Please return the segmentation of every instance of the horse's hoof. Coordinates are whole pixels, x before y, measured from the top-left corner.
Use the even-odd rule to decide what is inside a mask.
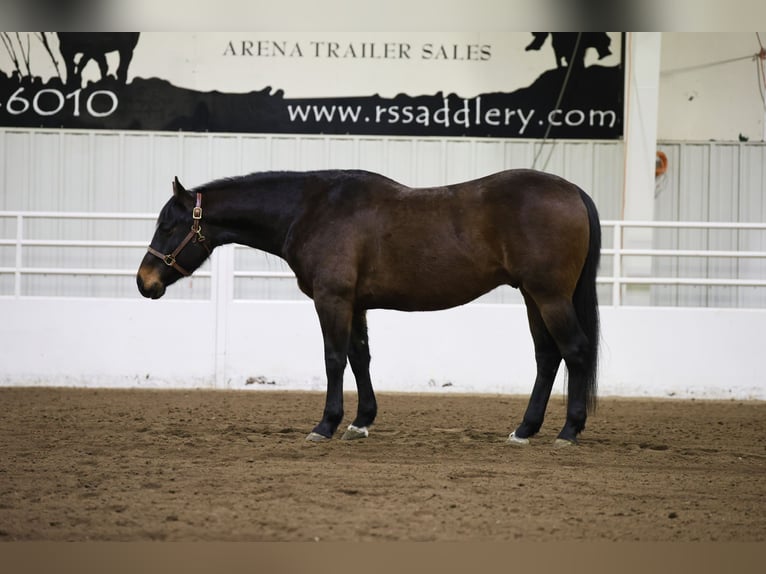
[[[529,438],[523,438],[515,436],[515,431],[510,434],[506,443],[511,445],[518,446],[529,446],[530,442]]]
[[[315,432],[311,432],[306,438],[307,443],[308,442],[325,442],[330,440],[330,438]]]
[[[355,440],[367,438],[369,434],[367,427],[357,427],[353,425],[349,425],[349,426],[341,438],[341,440]]]
[[[556,438],[553,444],[553,449],[559,449],[577,446],[577,442],[575,440],[571,440],[559,438]]]

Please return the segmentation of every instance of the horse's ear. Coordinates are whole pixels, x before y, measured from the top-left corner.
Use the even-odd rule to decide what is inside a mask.
[[[173,193],[177,198],[181,199],[187,194],[185,189],[176,176],[172,184],[173,188]]]

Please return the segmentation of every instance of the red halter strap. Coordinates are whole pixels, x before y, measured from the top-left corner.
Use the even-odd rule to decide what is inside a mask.
[[[172,267],[184,276],[188,276],[192,274],[178,264],[176,260],[177,257],[190,241],[201,244],[210,255],[210,249],[202,232],[201,226],[202,212],[201,202],[202,194],[197,191],[196,198],[196,205],[193,209],[192,214],[193,221],[190,232],[186,236],[180,244],[172,253],[164,254],[149,246],[147,250],[151,254],[159,258],[168,266]]]

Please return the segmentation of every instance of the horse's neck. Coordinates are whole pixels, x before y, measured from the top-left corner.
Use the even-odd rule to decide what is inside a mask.
[[[252,189],[243,188],[239,189],[216,190],[211,195],[211,220],[219,230],[217,243],[239,243],[277,255],[282,256],[285,239],[294,220],[299,212],[303,190],[302,182],[298,181],[292,186],[277,185],[269,182],[256,183]]]

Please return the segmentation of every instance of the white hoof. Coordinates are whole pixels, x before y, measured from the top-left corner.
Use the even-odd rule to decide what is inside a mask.
[[[342,435],[341,440],[355,440],[367,438],[369,436],[369,432],[367,427],[357,427],[352,424],[347,429],[343,436]]]
[[[311,432],[306,438],[307,443],[308,442],[325,442],[330,440],[331,439],[315,432]]]
[[[516,436],[514,431],[508,436],[507,444],[518,446],[529,446],[530,442],[529,438],[522,438]]]

